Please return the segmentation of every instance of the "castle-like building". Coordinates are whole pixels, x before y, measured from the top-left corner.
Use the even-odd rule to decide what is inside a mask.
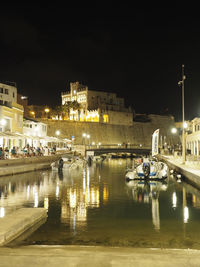
[[[133,121],[133,113],[130,108],[126,108],[124,102],[124,98],[117,97],[115,93],[111,93],[100,91],[89,90],[87,86],[83,85],[78,82],[70,83],[70,91],[65,92],[61,93],[62,105],[64,105],[69,102],[77,101],[81,107],[75,111],[72,107],[70,110],[69,119],[79,121],[86,121],[106,123],[112,124],[123,125],[132,125]]]

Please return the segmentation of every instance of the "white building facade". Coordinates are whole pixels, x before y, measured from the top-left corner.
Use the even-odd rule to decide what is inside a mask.
[[[41,145],[46,145],[45,138],[46,140],[47,134],[47,125],[44,123],[29,119],[24,119],[23,128],[23,133],[26,138],[25,145],[27,145],[27,144],[34,147],[37,147]]]
[[[200,156],[200,118],[194,118],[191,122],[191,129],[192,133],[188,134],[186,134],[186,148],[188,152],[192,155],[196,156]]]

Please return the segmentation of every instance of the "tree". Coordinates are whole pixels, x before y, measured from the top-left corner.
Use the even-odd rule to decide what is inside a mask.
[[[51,111],[51,115],[54,116],[58,116],[59,119],[60,115],[63,120],[63,115],[62,106],[57,106],[52,110]]]
[[[71,105],[73,109],[73,110],[78,111],[78,121],[80,118],[80,111],[81,107],[82,107],[80,103],[76,101],[73,101],[71,104]]]
[[[62,109],[64,114],[68,114],[67,115],[68,120],[70,116],[70,110],[72,107],[72,102],[71,101],[67,101],[63,106],[62,104]]]

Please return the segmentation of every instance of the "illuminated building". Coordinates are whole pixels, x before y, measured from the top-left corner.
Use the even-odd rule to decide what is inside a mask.
[[[13,146],[21,146],[22,142],[22,137],[19,135],[23,133],[23,114],[24,110],[22,105],[18,104],[17,103],[17,89],[15,84],[11,83],[0,83],[0,146],[5,147],[7,147],[6,146],[10,148]]]
[[[88,90],[88,87],[83,85],[78,82],[73,82],[75,83],[70,83],[70,91],[64,92],[61,94],[62,100],[62,105],[73,102],[74,101],[79,103],[79,108],[75,108],[71,107],[69,111],[69,120],[98,122],[113,124],[119,124],[124,123],[122,124],[132,125],[133,117],[132,110],[125,108],[124,99],[117,97],[115,93],[111,93],[100,91]]]
[[[186,148],[188,153],[195,156],[200,156],[200,118],[195,118],[188,124],[189,130],[189,132],[187,128],[186,130],[187,134],[186,135]]]

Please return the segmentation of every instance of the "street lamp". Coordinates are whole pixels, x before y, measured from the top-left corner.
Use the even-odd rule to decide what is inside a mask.
[[[57,137],[58,136],[60,135],[60,131],[58,129],[56,132]]]
[[[48,118],[48,114],[50,111],[50,109],[49,108],[45,108],[44,110],[46,114],[46,118]]]
[[[177,133],[177,128],[172,128],[171,131],[174,135],[175,134]]]
[[[6,121],[5,119],[1,119],[0,121],[0,125],[5,126],[7,122]]]
[[[178,82],[178,86],[179,84],[182,88],[182,125],[183,123],[182,128],[182,164],[185,164],[186,157],[185,146],[185,130],[184,126],[185,122],[184,105],[184,81],[186,78],[185,74],[184,73],[184,65],[182,65],[182,80]]]
[[[35,112],[34,111],[30,111],[30,113],[35,119]]]

